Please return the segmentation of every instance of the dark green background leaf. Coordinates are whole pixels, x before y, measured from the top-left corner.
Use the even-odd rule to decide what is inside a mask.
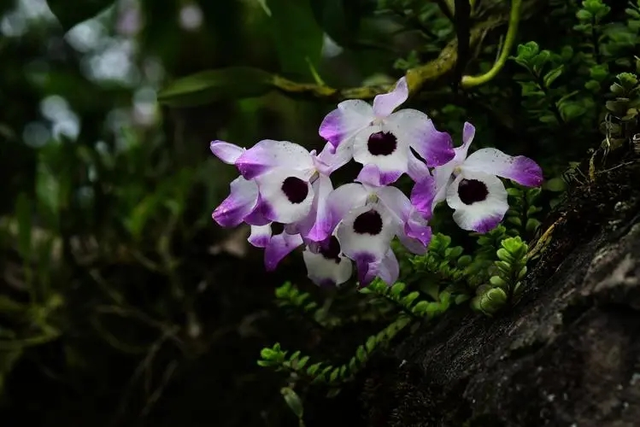
[[[93,17],[105,9],[113,4],[113,0],[78,0],[74,1],[64,0],[47,0],[48,5],[59,21],[65,30],[68,30],[77,24]]]
[[[315,18],[317,22],[328,35],[337,43],[343,46],[349,46],[356,36],[359,28],[360,19],[367,10],[367,0],[310,0],[311,7]]]
[[[205,71],[175,80],[158,94],[158,100],[162,103],[175,107],[187,107],[201,105],[224,99],[235,99],[260,96],[268,92],[272,87],[272,75],[264,71],[249,67],[230,67],[222,69]]]
[[[312,74],[310,69],[309,62],[316,68],[320,60],[323,41],[323,33],[314,18],[309,0],[268,0],[267,4],[271,12],[271,23],[272,33],[278,54],[282,72],[286,74],[310,78]]]

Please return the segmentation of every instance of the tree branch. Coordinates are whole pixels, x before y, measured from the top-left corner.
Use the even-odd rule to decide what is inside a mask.
[[[385,93],[392,89],[393,84],[385,85],[367,86],[339,89],[323,85],[304,83],[298,83],[274,74],[271,84],[277,89],[289,96],[311,97],[333,101],[339,101],[347,99],[373,99],[377,94]],[[427,63],[408,70],[405,75],[411,96],[426,88],[432,87],[451,74],[454,70],[458,59],[457,50],[458,45],[457,40],[452,40],[443,49],[437,58]],[[495,16],[488,17],[484,22],[478,23],[469,30],[469,44],[472,48],[482,41],[486,33],[508,22],[509,14],[505,12]]]

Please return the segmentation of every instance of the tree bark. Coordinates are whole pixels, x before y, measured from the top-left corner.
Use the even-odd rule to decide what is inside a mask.
[[[555,224],[550,243],[536,262],[526,280],[523,300],[507,313],[491,318],[455,308],[434,325],[425,325],[399,345],[386,360],[371,368],[360,388],[361,408],[367,425],[399,427],[437,426],[511,426],[640,427],[640,164],[629,154],[618,166],[596,173],[595,180],[588,180],[570,193],[560,209],[549,218],[543,229]]]

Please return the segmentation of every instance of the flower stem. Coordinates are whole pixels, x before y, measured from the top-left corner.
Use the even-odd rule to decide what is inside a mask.
[[[498,59],[487,73],[479,76],[462,76],[461,87],[468,88],[484,84],[491,80],[495,77],[505,64],[508,58],[516,37],[520,18],[521,0],[512,0],[511,9],[507,32],[503,48]]]

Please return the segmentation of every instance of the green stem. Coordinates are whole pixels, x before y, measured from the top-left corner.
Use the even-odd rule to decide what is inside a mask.
[[[512,46],[514,45],[520,19],[520,13],[522,0],[512,0],[511,11],[508,24],[508,28],[503,48],[498,59],[487,73],[479,76],[463,76],[461,83],[462,87],[468,88],[484,84],[493,79],[503,67],[509,57]]]
[[[62,333],[55,328],[50,326],[45,326],[41,335],[9,341],[0,341],[0,351],[8,351],[19,350],[28,347],[40,345],[57,339]]]

